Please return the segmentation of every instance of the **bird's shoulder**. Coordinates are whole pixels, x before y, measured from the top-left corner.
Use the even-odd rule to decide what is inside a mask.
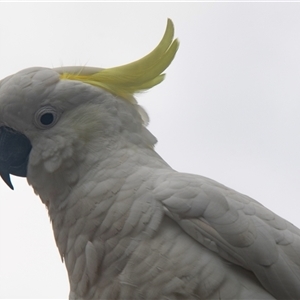
[[[295,283],[300,281],[300,230],[253,199],[206,177],[196,175],[174,172],[169,172],[157,180],[154,192],[156,200],[163,204],[165,214],[177,222],[185,234],[189,234],[202,245],[219,255],[230,262],[252,271],[265,288],[280,298],[295,297],[300,297],[300,287]]]

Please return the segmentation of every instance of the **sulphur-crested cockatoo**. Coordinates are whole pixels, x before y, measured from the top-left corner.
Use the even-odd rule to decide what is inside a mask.
[[[70,299],[300,299],[300,230],[252,199],[205,177],[175,172],[154,150],[156,139],[146,128],[148,115],[136,102],[134,94],[159,84],[164,78],[163,72],[172,61],[178,48],[178,41],[173,39],[173,23],[169,20],[164,37],[157,47],[145,57],[130,64],[109,69],[82,67],[65,67],[54,69],[36,67],[23,70],[2,80],[0,84],[0,175],[9,187],[13,188],[9,174],[25,177],[48,209],[58,249],[66,265],[69,277]]]

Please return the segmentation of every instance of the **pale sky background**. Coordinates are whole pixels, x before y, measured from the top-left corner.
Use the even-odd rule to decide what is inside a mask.
[[[300,3],[0,3],[0,79],[25,68],[34,66],[57,67],[64,65],[86,65],[100,67],[111,67],[133,61],[146,55],[157,45],[163,35],[168,17],[175,23],[175,36],[180,39],[180,48],[174,62],[166,71],[167,77],[163,83],[137,98],[150,114],[150,130],[158,139],[157,152],[176,170],[207,176],[255,199],[300,228],[299,214],[300,142]],[[55,299],[68,297],[69,288],[65,266],[61,262],[46,209],[27,184],[26,179],[12,177],[15,191],[11,191],[4,183],[0,183],[0,298]]]

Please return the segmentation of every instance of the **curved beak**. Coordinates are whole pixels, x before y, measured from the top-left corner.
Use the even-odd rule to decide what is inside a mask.
[[[6,126],[2,126],[0,129],[0,175],[6,184],[12,189],[14,189],[10,179],[10,174],[22,177],[26,177],[27,173],[27,168],[29,156],[32,147],[30,142],[28,138],[24,135]]]

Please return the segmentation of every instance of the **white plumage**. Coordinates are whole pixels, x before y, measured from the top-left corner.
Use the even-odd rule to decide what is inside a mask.
[[[155,137],[146,129],[147,115],[132,96],[135,92],[154,86],[162,81],[162,73],[172,60],[178,47],[177,40],[173,41],[173,28],[170,20],[165,35],[159,46],[144,59],[126,66],[106,70],[85,68],[61,69],[33,68],[27,69],[0,81],[0,174],[7,184],[12,187],[8,174],[25,176],[48,209],[57,245],[68,270],[72,299],[300,299],[300,230],[254,200],[205,177],[176,172],[154,151]]]

